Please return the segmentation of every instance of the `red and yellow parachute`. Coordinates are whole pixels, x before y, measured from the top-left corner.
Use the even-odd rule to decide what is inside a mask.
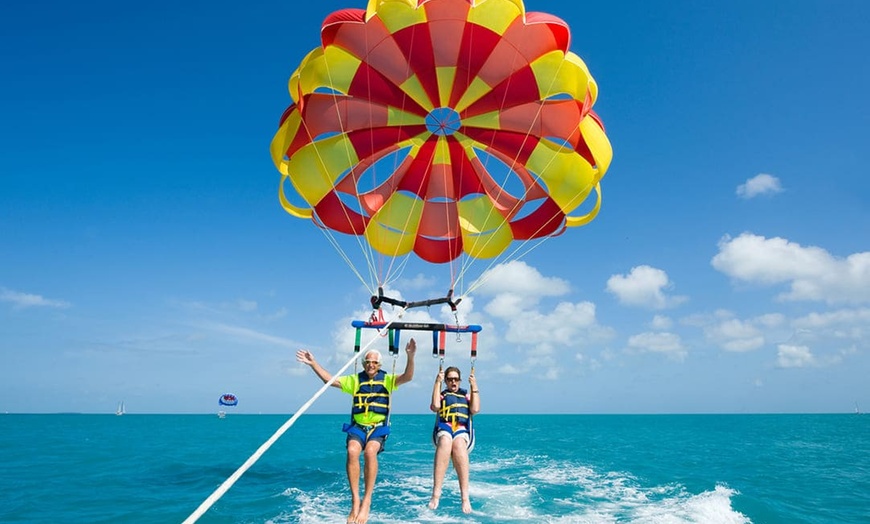
[[[495,258],[513,242],[552,236],[569,227],[586,224],[596,216],[600,205],[600,181],[611,162],[612,150],[600,120],[592,110],[598,88],[582,60],[569,50],[570,32],[566,22],[545,13],[526,12],[522,0],[370,0],[367,8],[336,11],[324,21],[321,31],[322,46],[310,52],[290,78],[289,89],[293,102],[286,110],[270,147],[273,160],[282,176],[280,198],[286,212],[338,232],[363,236],[374,250],[389,257],[413,253],[431,263],[449,262],[464,254],[473,258]],[[287,180],[297,194],[308,206],[290,203]],[[595,196],[580,215],[572,215],[594,192]]]

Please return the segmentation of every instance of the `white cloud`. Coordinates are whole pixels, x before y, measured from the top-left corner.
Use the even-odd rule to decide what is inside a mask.
[[[567,346],[572,347],[586,343],[591,339],[600,340],[609,336],[609,331],[596,324],[596,306],[589,302],[573,303],[561,302],[549,313],[543,313],[539,311],[528,311],[509,320],[507,332],[505,338],[508,342],[535,346],[545,350],[557,346]]]
[[[680,296],[669,296],[663,291],[672,287],[666,272],[660,269],[644,265],[632,268],[628,275],[614,275],[609,278],[607,284],[607,291],[615,295],[621,304],[645,307],[653,309],[662,309],[678,305],[686,301],[688,297]]]
[[[571,291],[568,282],[562,279],[543,276],[537,269],[522,262],[515,261],[494,267],[485,274],[477,295],[492,297],[483,308],[484,313],[498,322],[500,328],[503,324],[503,340],[519,349],[533,352],[540,368],[546,376],[557,377],[560,372],[560,364],[564,359],[556,357],[570,350],[573,355],[580,349],[614,338],[613,330],[597,323],[595,304],[587,301],[573,302],[563,301],[553,306],[551,310],[542,307],[541,299],[565,295]],[[509,366],[502,368],[501,373],[511,373]]]
[[[687,355],[687,351],[683,346],[681,338],[678,334],[663,332],[647,332],[631,336],[628,341],[628,346],[633,349],[643,352],[659,353],[678,361],[684,360]]]
[[[720,310],[710,315],[695,314],[680,320],[681,324],[700,328],[711,343],[726,351],[735,352],[745,352],[757,350],[767,345],[776,344],[780,354],[778,366],[783,367],[814,366],[819,367],[839,364],[849,357],[870,350],[870,308],[844,309],[822,313],[814,313],[791,320],[779,313],[765,314],[746,319],[739,319],[730,311]],[[813,358],[799,358],[806,355],[799,348],[805,348]]]
[[[567,281],[559,278],[544,277],[537,269],[519,261],[514,261],[499,265],[486,272],[481,278],[482,283],[478,289],[477,294],[484,296],[493,296],[492,300],[484,307],[485,312],[497,318],[508,319],[517,317],[527,311],[535,309],[542,298],[564,295],[570,291],[570,287]]]
[[[779,333],[786,319],[780,314],[766,314],[745,320],[737,319],[732,312],[724,310],[717,310],[713,315],[694,314],[681,320],[682,324],[701,328],[708,340],[722,349],[731,352],[746,352],[758,349],[764,346],[768,338],[767,331]]]
[[[266,321],[273,321],[281,319],[286,317],[289,313],[289,308],[283,307],[271,314],[264,317]]]
[[[238,299],[238,306],[240,311],[247,312],[251,312],[256,311],[258,307],[258,303],[255,301],[243,299]]]
[[[523,297],[536,299],[547,296],[559,296],[564,295],[570,291],[570,286],[568,282],[562,279],[553,277],[545,277],[535,268],[521,261],[512,261],[504,264],[500,264],[485,272],[480,279],[481,283],[476,294],[483,295],[495,295],[505,293],[515,294]]]
[[[65,301],[52,299],[48,299],[40,295],[18,292],[4,288],[0,288],[0,301],[12,303],[14,308],[43,307],[62,308],[67,308],[72,305]]]
[[[728,319],[710,327],[706,330],[709,337],[717,341],[720,346],[727,351],[738,352],[744,352],[754,350],[763,346],[765,341],[764,337],[759,329],[751,322],[744,321],[737,319]]]
[[[515,366],[511,364],[505,364],[498,368],[497,372],[501,374],[516,375],[526,372],[525,370]]]
[[[749,199],[762,195],[772,195],[783,191],[781,184],[778,178],[771,175],[763,173],[749,179],[745,183],[738,186],[736,193],[740,198]]]
[[[799,346],[783,344],[778,346],[777,366],[784,368],[792,368],[811,367],[816,365],[816,361],[809,348],[805,346]]]
[[[263,343],[283,348],[296,350],[302,348],[303,344],[293,340],[267,334],[245,327],[219,323],[212,323],[208,324],[203,324],[201,327],[220,334],[230,336],[239,340],[248,342]]]
[[[824,313],[811,313],[794,321],[794,326],[800,330],[809,331],[828,328],[853,331],[859,330],[855,333],[859,336],[870,336],[870,308],[861,308],[857,309],[843,309],[831,311]]]
[[[721,346],[724,350],[737,353],[742,352],[749,352],[761,348],[765,342],[764,336],[754,336],[756,337],[744,338],[737,338],[721,342]]]
[[[756,323],[767,328],[774,328],[782,326],[785,324],[786,318],[783,314],[777,313],[773,313],[769,314],[765,314],[755,318]]]
[[[521,296],[509,293],[504,293],[494,297],[484,308],[487,313],[497,318],[510,318],[515,316],[521,314],[523,310],[530,305]]]
[[[827,354],[833,354],[837,352],[842,356],[850,355],[859,350],[865,351],[870,349],[870,307],[859,309],[843,309],[821,313],[812,313],[800,318],[795,319],[791,324],[796,330],[788,342],[797,345],[804,345],[816,348],[825,348]]]
[[[396,284],[397,287],[410,290],[425,290],[437,284],[438,280],[431,276],[427,276],[421,273],[419,273],[410,279],[404,278],[400,279]]]
[[[791,291],[778,295],[779,300],[792,301],[807,300],[840,303],[844,302],[859,303],[870,301],[870,251],[853,254],[844,259],[835,257],[819,247],[805,247],[782,238],[767,238],[749,233],[743,233],[738,238],[724,237],[719,241],[719,253],[710,261],[714,268],[734,279],[750,283],[764,285],[787,284]]]
[[[670,329],[673,325],[672,319],[666,316],[660,315],[655,315],[650,323],[650,327],[654,329],[659,331],[666,330]]]

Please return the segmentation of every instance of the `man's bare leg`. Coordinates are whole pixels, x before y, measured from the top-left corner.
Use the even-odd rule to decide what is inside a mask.
[[[358,441],[352,440],[347,443],[347,454],[346,469],[352,500],[352,507],[346,522],[349,524],[356,524],[360,508],[359,486],[360,474],[360,468],[359,459],[362,448]]]
[[[434,461],[433,484],[432,495],[428,507],[433,510],[437,509],[439,504],[443,486],[443,481],[450,461],[451,449],[453,439],[448,435],[443,435],[438,439]]]
[[[367,443],[364,453],[364,481],[365,489],[357,517],[355,522],[358,524],[366,524],[368,520],[371,507],[373,492],[378,472],[378,453],[382,447],[380,443],[372,440]]]

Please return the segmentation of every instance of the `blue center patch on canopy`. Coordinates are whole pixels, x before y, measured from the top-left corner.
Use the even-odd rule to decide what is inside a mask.
[[[459,115],[454,109],[447,107],[440,107],[432,110],[425,118],[425,124],[429,132],[441,136],[448,136],[453,134],[458,131],[461,126],[461,120]]]

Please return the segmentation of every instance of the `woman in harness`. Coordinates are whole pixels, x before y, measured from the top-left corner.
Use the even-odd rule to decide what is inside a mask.
[[[473,370],[469,376],[470,392],[460,387],[461,375],[458,368],[452,366],[443,371],[439,371],[434,384],[430,409],[437,413],[437,421],[433,433],[433,438],[436,448],[434,463],[434,475],[432,496],[428,506],[434,510],[439,504],[445,474],[451,458],[458,478],[463,512],[468,514],[472,510],[469,495],[469,454],[474,444],[474,433],[472,425],[472,416],[480,411],[479,392]],[[446,382],[446,388],[442,390],[442,382]]]

